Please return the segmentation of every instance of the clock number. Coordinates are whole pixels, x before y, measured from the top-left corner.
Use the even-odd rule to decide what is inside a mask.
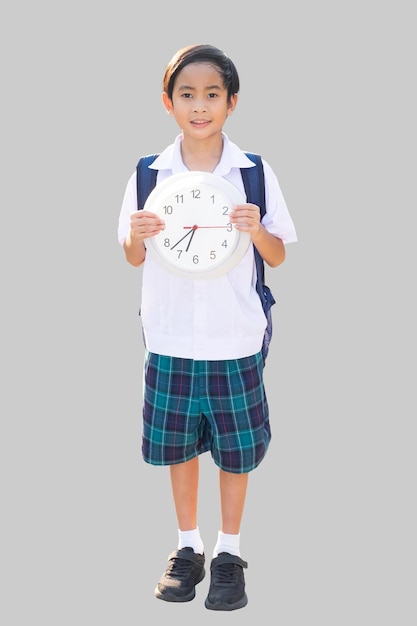
[[[172,215],[173,211],[173,209],[172,205],[165,205],[164,207],[163,205],[163,210],[166,215]]]
[[[199,199],[201,197],[201,193],[200,189],[195,189],[191,190],[192,195],[194,199]]]
[[[194,264],[198,264],[199,262],[199,260],[198,255],[194,255],[193,258],[193,262]]]
[[[164,247],[170,247],[170,242],[169,238],[165,238],[164,241]]]
[[[221,245],[226,248],[228,247],[228,243],[227,240],[224,240],[222,244]]]
[[[210,253],[210,259],[214,260],[216,257],[216,253],[213,249]]]
[[[224,206],[223,209],[223,215],[228,215],[229,209],[229,207],[228,206]]]
[[[227,226],[227,231],[230,232],[233,230],[232,224],[230,223],[228,223]]]
[[[183,194],[179,194],[181,195],[175,195],[176,200],[177,204],[182,203],[183,203],[184,199],[184,198]]]
[[[211,198],[213,205],[215,202],[215,195],[213,193],[213,195],[209,197]]]

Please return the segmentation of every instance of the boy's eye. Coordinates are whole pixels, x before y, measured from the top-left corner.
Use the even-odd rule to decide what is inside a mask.
[[[184,92],[186,93],[182,93],[181,96],[183,98],[191,98],[194,96],[190,93]],[[207,97],[212,99],[213,98],[217,98],[219,94],[212,92],[213,93],[208,93]]]

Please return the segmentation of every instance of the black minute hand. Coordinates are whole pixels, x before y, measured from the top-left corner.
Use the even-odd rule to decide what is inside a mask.
[[[196,229],[196,228],[194,225],[187,233],[170,248],[172,250],[187,237],[191,234],[193,235]],[[190,242],[189,242],[186,250],[188,250],[192,237],[191,236]]]

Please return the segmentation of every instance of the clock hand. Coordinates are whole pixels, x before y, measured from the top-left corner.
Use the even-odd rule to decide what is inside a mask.
[[[217,225],[199,226],[192,226],[194,227],[188,226],[184,226],[184,228],[192,228],[196,230],[197,228],[199,229],[206,228],[204,229],[212,228],[216,229],[223,228],[228,228],[230,227],[229,223],[228,225]]]
[[[190,238],[186,248],[186,251],[187,253],[190,246],[191,242],[196,231],[197,227],[194,227]]]
[[[189,227],[190,229],[187,233],[170,248],[172,250],[181,242],[187,237],[191,234],[195,234],[194,233],[197,227],[195,226],[191,227]]]

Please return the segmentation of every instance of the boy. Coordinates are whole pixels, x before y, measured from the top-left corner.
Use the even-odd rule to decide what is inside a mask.
[[[261,225],[259,206],[247,203],[234,207],[229,219],[236,229],[249,233],[252,242],[242,260],[226,274],[213,278],[196,280],[171,274],[146,253],[146,240],[164,229],[164,221],[148,210],[137,210],[136,173],[128,181],[119,220],[118,236],[128,262],[134,266],[143,265],[141,315],[145,345],[142,453],[145,461],[154,465],[168,465],[178,526],[178,547],[169,557],[168,565],[154,592],[157,598],[170,602],[187,602],[195,597],[195,586],[205,577],[205,552],[197,521],[199,455],[209,450],[219,470],[221,525],[210,566],[211,579],[205,605],[208,609],[229,611],[244,607],[248,602],[243,571],[247,566],[240,553],[240,531],[249,474],[264,459],[271,437],[268,407],[263,381],[263,364],[261,349],[266,322],[256,287],[253,246],[257,248],[265,262],[274,268],[285,260],[285,244],[297,241],[296,232],[274,173],[265,160],[266,213]],[[220,50],[210,45],[201,44],[184,47],[173,56],[164,73],[162,101],[166,110],[175,120],[181,131],[174,142],[159,155],[152,165],[157,171],[157,184],[174,174],[190,170],[210,172],[223,177],[244,193],[240,168],[253,167],[253,162],[224,134],[223,125],[236,108],[239,88],[239,77],[233,62]]]

